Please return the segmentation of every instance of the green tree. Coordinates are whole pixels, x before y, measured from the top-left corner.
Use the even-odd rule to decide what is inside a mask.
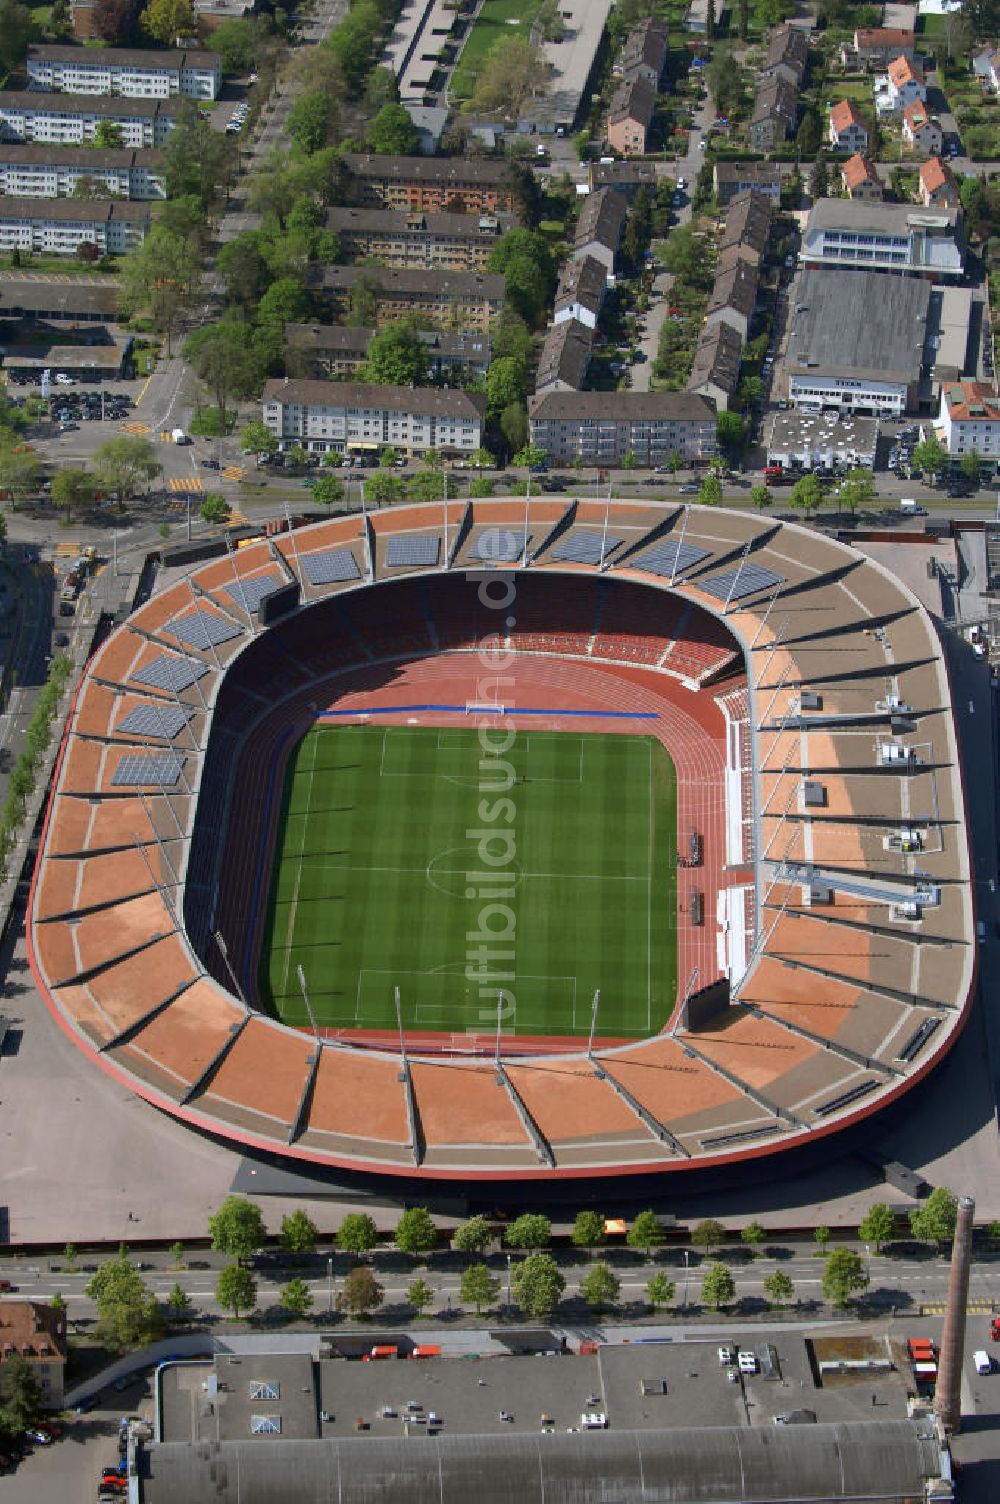
[[[515,312],[529,325],[534,327],[541,323],[555,286],[555,263],[546,237],[537,231],[521,228],[509,232],[500,237],[489,256],[488,271],[505,276],[507,297]]]
[[[915,469],[925,475],[936,475],[945,469],[947,462],[947,452],[936,438],[929,436],[920,441],[914,448],[913,459]]]
[[[796,135],[796,145],[802,158],[806,159],[815,158],[821,147],[822,141],[819,122],[816,110],[808,107],[803,113]]]
[[[526,101],[541,94],[551,69],[540,48],[526,38],[512,36],[498,38],[490,48],[479,72],[470,106],[473,111],[499,115],[506,119],[517,119]]]
[[[369,342],[364,361],[359,368],[358,377],[360,381],[382,384],[409,386],[426,385],[429,379],[428,347],[418,331],[406,320],[385,326],[375,334]]]
[[[596,1309],[616,1304],[620,1293],[621,1284],[619,1278],[607,1264],[602,1261],[592,1265],[580,1285],[580,1296],[591,1308]]]
[[[974,449],[962,455],[960,462],[960,471],[966,479],[978,486],[981,479],[982,460],[978,452]]]
[[[211,391],[220,415],[226,413],[230,396],[248,397],[258,385],[262,374],[254,358],[251,343],[251,328],[242,318],[230,314],[215,324],[205,324],[184,342],[183,355],[197,375]]]
[[[701,1303],[708,1308],[717,1311],[732,1303],[735,1297],[735,1283],[730,1269],[725,1265],[717,1261],[709,1264],[704,1273],[701,1290]]]
[[[853,1294],[862,1292],[868,1286],[869,1280],[859,1253],[852,1249],[838,1247],[831,1250],[826,1258],[822,1279],[823,1296],[839,1307],[846,1306]]]
[[[204,522],[214,525],[226,525],[231,517],[231,510],[224,496],[216,491],[206,494],[199,508],[199,514]]]
[[[761,1224],[754,1220],[741,1229],[740,1237],[743,1244],[749,1248],[754,1255],[767,1236]]]
[[[514,466],[527,468],[536,467],[544,464],[547,458],[547,454],[545,450],[533,442],[529,442],[513,455],[512,460]]]
[[[675,1284],[664,1271],[659,1271],[651,1276],[646,1286],[647,1299],[654,1312],[667,1307],[675,1296]]]
[[[32,1365],[19,1353],[15,1352],[5,1358],[0,1370],[0,1427],[7,1436],[17,1437],[40,1417],[42,1406],[41,1386]]]
[[[292,1317],[300,1319],[304,1318],[312,1308],[314,1303],[314,1297],[307,1283],[299,1277],[294,1277],[282,1286],[279,1297],[279,1303]]]
[[[485,382],[488,413],[492,416],[499,414],[512,403],[523,404],[527,390],[526,369],[519,358],[511,356],[492,360]]]
[[[823,489],[817,477],[811,474],[806,474],[797,481],[792,488],[789,499],[792,506],[805,511],[809,515],[815,511],[823,502]]]
[[[864,1243],[874,1245],[876,1252],[880,1252],[883,1246],[896,1236],[896,1221],[894,1213],[886,1203],[876,1202],[871,1207],[859,1226],[859,1237]]]
[[[371,70],[365,84],[365,103],[377,113],[385,104],[399,102],[399,91],[396,76],[390,67],[380,66]],[[419,135],[413,151],[419,150]]]
[[[788,1274],[781,1270],[775,1270],[764,1279],[763,1288],[772,1306],[780,1307],[789,1302],[794,1296],[794,1284]]]
[[[480,1254],[487,1248],[493,1237],[491,1225],[485,1216],[478,1214],[470,1218],[456,1229],[452,1239],[453,1247],[459,1252],[471,1254]]]
[[[322,506],[331,508],[342,501],[344,494],[344,486],[339,476],[327,473],[318,477],[311,489],[313,498],[316,503]]]
[[[875,495],[875,487],[871,473],[866,467],[858,467],[851,470],[839,488],[838,497],[841,507],[854,515],[857,511],[870,505]]]
[[[922,1205],[909,1213],[910,1228],[915,1238],[941,1245],[951,1242],[955,1230],[957,1215],[957,1200],[951,1191],[944,1187],[935,1187]]]
[[[830,1229],[825,1226],[817,1226],[814,1230],[813,1238],[818,1247],[819,1251],[824,1254],[831,1237]]]
[[[703,482],[699,489],[697,499],[700,505],[713,507],[720,504],[723,499],[723,486],[717,475],[709,474]]]
[[[270,429],[259,419],[254,419],[245,424],[241,432],[240,441],[243,452],[254,454],[259,462],[262,456],[271,458],[278,452],[279,441]]]
[[[653,1210],[644,1210],[635,1216],[626,1234],[627,1247],[648,1253],[650,1249],[660,1245],[664,1239],[664,1232],[662,1226]]]
[[[163,171],[168,198],[172,199],[188,197],[194,198],[206,212],[219,202],[224,190],[234,178],[238,161],[238,153],[232,138],[214,128],[208,116],[204,115],[193,99],[182,99],[172,127],[163,148]]]
[[[527,443],[529,430],[526,407],[522,402],[508,404],[500,416],[500,429],[509,450],[513,452],[520,452]]]
[[[772,498],[770,488],[760,482],[751,487],[749,498],[752,505],[759,510],[763,509],[770,506],[772,502]]]
[[[710,285],[714,277],[716,257],[708,252],[705,241],[698,236],[690,225],[682,225],[673,230],[667,240],[662,253],[663,264],[668,271],[693,287],[705,289]]]
[[[64,1318],[67,1309],[65,1300],[59,1291],[55,1291],[48,1300],[49,1307],[61,1317]]]
[[[198,37],[198,25],[190,0],[149,0],[140,18],[140,25],[143,31],[154,40],[165,46],[172,46],[181,38]]]
[[[176,1324],[185,1320],[191,1315],[191,1302],[189,1297],[177,1281],[175,1282],[167,1297],[166,1308],[169,1319]]]
[[[147,486],[160,473],[162,468],[156,459],[153,445],[146,439],[137,435],[124,434],[107,441],[96,448],[92,455],[97,486],[107,493],[116,493],[122,503],[134,496],[143,484]]]
[[[313,90],[300,95],[291,109],[286,128],[293,141],[309,156],[335,142],[339,124],[339,114],[335,99],[322,90]]]
[[[491,451],[484,447],[480,446],[469,456],[469,463],[476,468],[492,468],[495,464],[495,459]]]
[[[395,466],[398,460],[402,457],[400,451],[393,446],[387,446],[379,455],[378,465],[380,469],[389,469]]]
[[[173,1243],[170,1248],[171,1262],[171,1267],[178,1269],[186,1268],[184,1244],[178,1240]]]
[[[97,1332],[100,1338],[116,1351],[124,1351],[147,1343],[160,1334],[162,1322],[157,1302],[125,1255],[121,1254],[101,1265],[86,1287],[87,1297],[95,1302],[98,1314]]]
[[[396,504],[403,499],[405,484],[403,477],[382,471],[377,471],[365,478],[365,489],[367,499],[378,507]]]
[[[0,70],[6,74],[16,71],[24,62],[28,44],[34,28],[34,23],[31,11],[28,7],[11,0],[3,0],[0,4]]]
[[[731,410],[722,410],[717,417],[717,439],[720,445],[730,450],[735,451],[741,449],[746,439],[747,427],[746,419],[739,413]]]
[[[169,354],[173,336],[182,314],[192,307],[197,296],[200,276],[200,251],[195,239],[154,220],[145,240],[122,259],[120,305],[123,313],[131,316],[146,311],[156,328],[166,334]]]
[[[490,498],[494,493],[494,481],[489,477],[477,473],[471,480],[468,495],[472,498]]]
[[[565,1280],[554,1259],[548,1253],[536,1252],[530,1254],[516,1265],[511,1274],[511,1286],[514,1297],[524,1314],[533,1319],[540,1319],[550,1316],[557,1305],[565,1287]]]
[[[825,152],[821,148],[817,153],[811,170],[809,183],[811,196],[815,200],[825,197],[829,190],[829,176]]]
[[[604,1216],[592,1210],[585,1209],[577,1213],[572,1233],[572,1241],[575,1246],[586,1249],[589,1253],[595,1248],[603,1245],[606,1240]]]
[[[37,493],[42,478],[42,465],[37,453],[22,446],[15,446],[10,448],[0,448],[0,490],[4,490],[15,507],[24,503]]]
[[[514,156],[509,156],[503,186],[510,192],[514,209],[523,225],[531,230],[538,228],[544,209],[544,196],[538,180],[530,165]]]
[[[301,1256],[315,1254],[318,1240],[318,1230],[314,1222],[303,1209],[297,1209],[293,1213],[282,1216],[280,1231],[280,1244],[286,1252]]]
[[[466,1306],[471,1305],[475,1307],[476,1315],[480,1316],[484,1307],[489,1308],[495,1304],[500,1290],[500,1281],[490,1271],[485,1263],[473,1263],[463,1269],[460,1279],[459,1294],[462,1304]]]
[[[259,229],[243,232],[221,247],[216,258],[216,271],[224,278],[227,303],[243,308],[247,313],[255,310],[269,283],[271,274],[262,250],[263,238]]]
[[[365,133],[368,144],[374,152],[384,154],[408,155],[418,153],[420,146],[420,135],[405,107],[397,102],[385,102],[366,127]]]
[[[406,1293],[408,1302],[418,1317],[433,1303],[434,1293],[430,1286],[425,1280],[418,1278],[408,1285]]]
[[[230,18],[211,30],[211,47],[219,54],[223,73],[228,74],[252,71],[262,50],[266,45],[268,26],[264,17]]]
[[[257,316],[259,324],[271,324],[282,327],[289,323],[300,322],[308,317],[310,311],[309,298],[298,276],[284,276],[273,282],[261,298],[258,305]]]
[[[430,502],[440,500],[444,497],[445,484],[443,472],[435,471],[425,471],[409,478],[408,487],[410,499],[417,502]]]
[[[119,150],[124,148],[124,138],[122,126],[110,119],[102,119],[96,123],[93,139],[94,149],[113,150]]]
[[[239,1319],[241,1312],[248,1313],[253,1310],[257,1302],[257,1283],[251,1271],[239,1263],[231,1263],[221,1270],[216,1285],[216,1299],[220,1307],[225,1311],[230,1311],[235,1319]]]
[[[551,1221],[546,1215],[539,1213],[523,1213],[507,1225],[504,1234],[504,1241],[507,1247],[522,1250],[539,1250],[547,1247],[551,1241]]]
[[[366,1213],[349,1213],[344,1217],[336,1236],[337,1246],[343,1251],[360,1257],[370,1252],[376,1246],[378,1239],[377,1229],[373,1219]]]
[[[423,1207],[411,1207],[403,1212],[394,1231],[394,1243],[400,1251],[415,1256],[431,1252],[437,1247],[438,1239],[437,1229],[427,1209]]]
[[[216,1213],[210,1217],[208,1225],[212,1248],[240,1261],[250,1260],[266,1241],[266,1229],[261,1211],[255,1204],[245,1198],[233,1195],[226,1198]]]
[[[708,1218],[698,1222],[693,1229],[690,1236],[691,1243],[696,1247],[701,1248],[708,1252],[719,1247],[726,1241],[726,1231],[722,1224],[714,1219]]]
[[[355,1317],[367,1315],[381,1306],[384,1300],[384,1288],[367,1265],[358,1265],[349,1272],[344,1281],[341,1292],[338,1297],[338,1308]]]

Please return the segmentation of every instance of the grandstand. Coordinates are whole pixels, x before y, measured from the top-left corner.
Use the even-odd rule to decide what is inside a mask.
[[[32,892],[29,937],[33,972],[60,1025],[114,1077],[165,1110],[215,1135],[287,1157],[393,1174],[495,1180],[691,1170],[796,1147],[853,1124],[914,1086],[954,1040],[965,1018],[976,962],[963,789],[946,673],[932,623],[902,584],[845,545],[807,530],[734,513],[632,501],[603,505],[546,501],[503,501],[405,507],[368,518],[344,517],[254,543],[166,585],[99,649],[82,681],[59,760]],[[358,724],[468,726],[470,705],[502,704],[487,724],[587,733],[613,726],[661,740],[677,772],[677,868],[677,999],[664,1028],[646,1038],[488,1046],[389,1030],[321,1035],[281,1024],[257,1006],[256,976],[284,766],[299,739],[324,715]],[[288,607],[269,624],[269,599]]]

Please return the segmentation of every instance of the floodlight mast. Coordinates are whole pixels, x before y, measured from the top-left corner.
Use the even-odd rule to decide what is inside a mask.
[[[400,990],[397,985],[394,989],[394,1004],[400,1043],[401,1067],[398,1079],[404,1082],[407,1078],[409,1069],[406,1054],[405,1041],[401,1008]]]
[[[311,1026],[318,1045],[322,1047],[322,1038],[319,1032],[308,993],[305,975],[302,965],[298,964],[296,968],[296,972],[300,990]]]
[[[217,929],[212,934],[221,955],[235,991],[247,1013],[251,1011],[243,990],[232,964],[229,954],[229,950],[221,931]]]
[[[587,1050],[587,1057],[595,1072],[596,1076],[600,1079],[604,1078],[605,1072],[598,1062],[594,1060],[593,1048],[596,1025],[601,994],[600,989],[596,989],[592,1006],[592,1013]]]

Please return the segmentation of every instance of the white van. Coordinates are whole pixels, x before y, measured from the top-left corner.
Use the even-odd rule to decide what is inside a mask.
[[[909,515],[916,515],[919,509],[915,498],[900,498],[899,507],[900,512]]]
[[[982,1375],[989,1375],[992,1371],[992,1361],[990,1355],[984,1350],[978,1350],[973,1353],[972,1358],[977,1374]]]
[[[171,437],[173,444],[181,446],[190,445],[192,441],[182,428],[176,428],[171,431]]]

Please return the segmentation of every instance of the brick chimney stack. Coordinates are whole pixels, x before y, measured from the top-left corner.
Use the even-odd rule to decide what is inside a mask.
[[[952,1250],[945,1316],[939,1359],[934,1410],[944,1430],[948,1433],[958,1432],[961,1422],[961,1386],[975,1202],[971,1196],[961,1196],[958,1201],[956,1226]]]

